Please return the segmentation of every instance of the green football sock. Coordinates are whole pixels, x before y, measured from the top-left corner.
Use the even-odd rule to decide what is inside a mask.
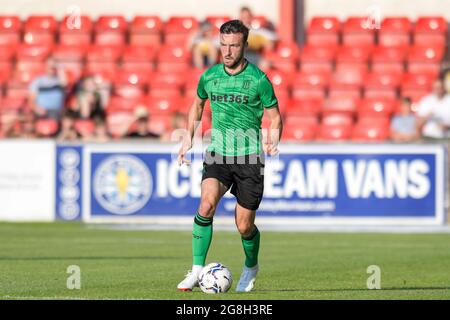
[[[212,225],[213,219],[202,217],[198,212],[195,218],[194,217],[193,232],[192,244],[193,260],[193,265],[205,265],[206,258],[210,245],[212,238],[213,229]]]
[[[258,263],[258,258],[260,239],[260,233],[256,225],[251,235],[247,237],[241,237],[244,250],[246,258],[245,261],[245,266],[249,268],[251,268],[257,265]]]

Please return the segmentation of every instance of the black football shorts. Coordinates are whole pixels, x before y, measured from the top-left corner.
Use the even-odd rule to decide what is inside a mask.
[[[264,188],[264,156],[256,154],[234,157],[221,155],[214,152],[206,152],[203,167],[202,181],[208,178],[216,178],[225,185],[228,189],[231,187],[231,192],[236,198],[238,203],[243,207],[250,210],[257,210],[262,199]]]

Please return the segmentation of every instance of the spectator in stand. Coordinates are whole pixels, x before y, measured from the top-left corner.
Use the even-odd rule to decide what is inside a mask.
[[[175,132],[178,130],[184,130],[181,132],[185,132],[187,124],[187,116],[184,114],[180,112],[174,112],[171,119],[172,130],[169,132],[165,132],[162,136],[161,134],[160,140],[166,142],[179,142],[175,140],[178,136],[179,138],[181,136]],[[173,133],[175,133],[175,136],[172,136]]]
[[[125,137],[130,138],[155,138],[153,139],[159,138],[159,135],[154,133],[149,130],[149,114],[147,109],[143,106],[138,106],[135,111],[135,121],[136,127],[135,129],[131,128],[128,131],[125,135]]]
[[[246,51],[246,58],[252,63],[257,65],[261,68],[264,69],[268,66],[268,62],[262,58],[262,52],[265,50],[273,50],[278,37],[272,25],[263,25],[256,29],[252,28],[252,21],[254,16],[250,8],[245,6],[240,8],[239,18],[250,30],[248,38],[248,47]]]
[[[58,66],[53,58],[49,58],[46,63],[46,74],[39,76],[31,82],[29,90],[30,90],[30,95],[29,100],[31,104],[31,107],[35,114],[40,118],[52,118],[58,120],[60,119],[62,111],[64,107],[65,97],[65,88],[67,84],[67,79],[63,69]]]
[[[192,51],[193,57],[193,63],[196,68],[202,69],[207,68],[213,65],[217,62],[218,56],[219,45],[219,41],[218,37],[214,33],[214,27],[207,21],[202,22],[198,31],[192,37],[189,42],[189,50]]]
[[[411,110],[412,100],[408,97],[404,97],[401,101],[399,112],[392,118],[390,130],[390,136],[392,141],[399,142],[411,142],[417,140],[420,136],[418,129],[417,123],[417,119]]]
[[[443,81],[439,79],[433,83],[433,89],[432,93],[422,98],[419,104],[417,114],[419,118],[419,127],[424,138],[441,139],[446,138],[450,138],[450,95],[445,92]]]
[[[73,110],[67,109],[63,112],[60,129],[58,134],[57,139],[61,141],[72,141],[76,140],[80,138],[80,136],[75,129],[76,114]]]

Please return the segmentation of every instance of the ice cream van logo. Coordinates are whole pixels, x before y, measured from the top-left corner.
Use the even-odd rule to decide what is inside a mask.
[[[102,207],[114,214],[125,215],[134,213],[143,208],[150,198],[152,191],[152,179],[151,174],[147,166],[137,157],[127,155],[125,156],[113,156],[108,158],[101,163],[95,171],[93,183],[93,189],[95,198]]]

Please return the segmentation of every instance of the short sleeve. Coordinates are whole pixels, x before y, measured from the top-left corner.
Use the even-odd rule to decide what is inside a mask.
[[[205,73],[203,73],[200,78],[197,89],[197,95],[202,99],[207,99],[208,97],[208,95],[205,86]]]
[[[272,84],[265,74],[261,79],[260,79],[258,88],[260,97],[262,104],[265,108],[270,108],[276,106],[278,103],[277,98],[276,98]]]

